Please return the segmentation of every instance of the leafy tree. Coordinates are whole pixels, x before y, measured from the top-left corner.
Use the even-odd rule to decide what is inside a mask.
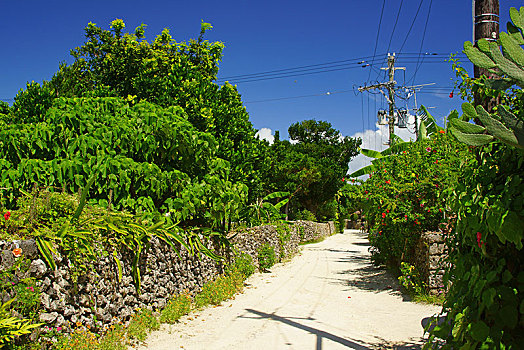
[[[187,42],[176,42],[167,28],[151,42],[145,40],[146,25],[142,24],[132,33],[124,33],[125,23],[119,19],[112,21],[110,30],[104,30],[92,22],[85,28],[86,42],[71,51],[74,61],[71,65],[61,64],[59,70],[50,81],[42,84],[32,83],[17,94],[13,108],[13,121],[40,122],[56,97],[121,97],[133,104],[143,100],[164,107],[177,106],[183,109],[188,120],[197,130],[212,134],[218,142],[217,156],[232,163],[231,180],[246,182],[254,192],[260,191],[256,184],[260,182],[257,173],[262,163],[259,157],[263,142],[254,138],[255,132],[235,86],[228,83],[221,86],[215,83],[219,63],[222,57],[223,43],[204,40],[205,32],[213,27],[203,21],[198,39],[192,39]]]
[[[342,179],[347,172],[349,162],[357,153],[361,140],[341,136],[339,131],[333,128],[330,123],[323,121],[308,120],[292,124],[289,128],[290,139],[297,142],[293,143],[286,140],[281,141],[277,132],[271,150],[271,169],[268,181],[271,188],[287,191],[292,194],[291,206],[294,213],[302,209],[306,209],[312,212],[318,218],[335,215],[333,214],[322,215],[331,212],[329,203],[333,201],[336,193],[343,184]]]

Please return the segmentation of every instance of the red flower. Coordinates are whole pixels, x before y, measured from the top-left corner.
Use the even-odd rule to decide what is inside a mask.
[[[453,98],[454,96],[454,92],[453,91],[449,94],[449,98]]]
[[[382,214],[382,218],[385,218],[386,217],[386,213],[383,212]]]
[[[12,252],[15,257],[20,257],[22,254],[22,249],[20,248],[15,248]]]
[[[390,180],[388,180],[387,179],[386,184],[390,184]]]
[[[439,133],[445,134],[446,132],[443,130],[439,130]]]
[[[482,234],[479,232],[477,232],[477,243],[479,248],[483,247],[481,246],[486,244],[482,240]]]
[[[366,189],[365,194],[368,194],[368,191]]]
[[[11,212],[9,211],[7,211],[4,215],[5,220],[9,220],[10,216],[11,216]]]

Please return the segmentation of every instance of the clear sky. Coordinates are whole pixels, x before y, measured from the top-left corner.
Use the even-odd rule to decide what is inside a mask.
[[[68,51],[84,42],[84,27],[91,21],[107,29],[111,20],[121,17],[130,31],[142,23],[148,24],[146,36],[150,41],[167,26],[177,41],[184,41],[198,36],[202,19],[215,27],[205,36],[208,40],[225,42],[224,58],[220,65],[219,78],[348,60],[323,66],[308,67],[304,75],[236,83],[256,129],[280,130],[282,136],[287,137],[287,128],[293,122],[313,118],[330,122],[346,136],[367,135],[366,147],[381,148],[381,130],[375,127],[376,110],[387,105],[380,95],[353,93],[353,88],[385,78],[378,68],[386,66],[387,52],[399,52],[396,64],[407,68],[406,72],[396,71],[396,80],[400,83],[437,83],[417,93],[417,103],[432,107],[431,111],[440,121],[450,110],[461,107],[459,97],[449,98],[454,76],[450,63],[443,62],[447,54],[461,51],[463,42],[472,38],[472,0],[387,0],[382,13],[383,0],[301,1],[230,1],[226,0],[176,1],[159,0],[139,1],[69,1],[39,0],[13,1],[1,0],[0,30],[3,34],[2,51],[0,55],[0,98],[10,103],[18,90],[24,87],[26,82],[48,80],[56,72],[60,61],[72,62]],[[509,8],[524,5],[522,1],[500,0],[501,28],[505,30]],[[423,59],[415,76],[418,52],[439,53]],[[356,58],[373,56],[376,44],[376,60],[367,59],[363,68]],[[415,101],[412,97],[408,102],[399,101],[399,107],[413,107]],[[314,67],[333,71],[310,75]],[[409,131],[403,130],[402,137],[409,137]]]

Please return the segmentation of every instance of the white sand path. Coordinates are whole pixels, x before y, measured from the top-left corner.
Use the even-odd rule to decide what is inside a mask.
[[[270,273],[256,274],[245,281],[248,285],[243,293],[217,307],[211,307],[186,315],[176,325],[163,325],[160,331],[153,332],[141,349],[165,350],[170,349],[325,349],[419,349],[423,333],[421,320],[440,311],[438,306],[419,304],[407,301],[398,290],[398,282],[384,270],[376,268],[370,263],[366,236],[355,230],[347,230],[342,234],[333,235],[322,242],[304,246],[301,253],[289,262],[274,266]]]

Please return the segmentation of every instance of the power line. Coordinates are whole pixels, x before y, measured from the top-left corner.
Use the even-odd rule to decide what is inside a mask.
[[[399,51],[399,53],[401,52],[406,42],[413,27],[415,22],[418,15],[423,2],[425,1],[423,0],[421,0],[414,18],[404,40]]]
[[[375,57],[378,44],[379,37],[381,25],[385,4],[385,0],[383,0],[379,22],[376,39],[373,56]],[[371,75],[371,71],[370,69],[368,76],[368,82],[369,80]]]
[[[422,38],[419,50],[421,53],[425,37],[428,24],[430,16],[432,4],[433,0],[430,0],[427,17],[426,20],[425,24]],[[415,71],[411,80],[410,79],[410,84],[413,84],[415,80],[415,78],[422,62],[419,65],[418,61],[416,65]],[[422,56],[422,61],[424,60],[424,56]]]
[[[330,91],[323,93],[304,95],[297,96],[283,97],[274,98],[268,99],[251,101],[243,102],[243,103],[247,104],[251,103],[256,103],[269,102],[285,100],[297,99],[313,97],[324,96],[328,96],[336,94],[354,92],[355,88],[350,90],[346,90],[336,91],[330,92]]]
[[[315,64],[286,68],[273,70],[256,73],[245,74],[230,76],[228,77],[218,78],[218,80],[223,80],[237,78],[251,77],[259,75],[263,75],[272,73],[276,73],[295,70],[299,70],[305,68],[317,67],[343,63],[349,63],[355,61],[361,61],[356,63],[362,63],[370,59],[374,59],[376,56],[363,56],[363,57],[341,60]]]
[[[401,0],[399,7],[399,9],[397,13],[395,22],[390,38],[387,49],[386,51],[389,52],[389,51],[394,34],[399,18],[400,13],[402,8],[403,2],[403,0]]]

